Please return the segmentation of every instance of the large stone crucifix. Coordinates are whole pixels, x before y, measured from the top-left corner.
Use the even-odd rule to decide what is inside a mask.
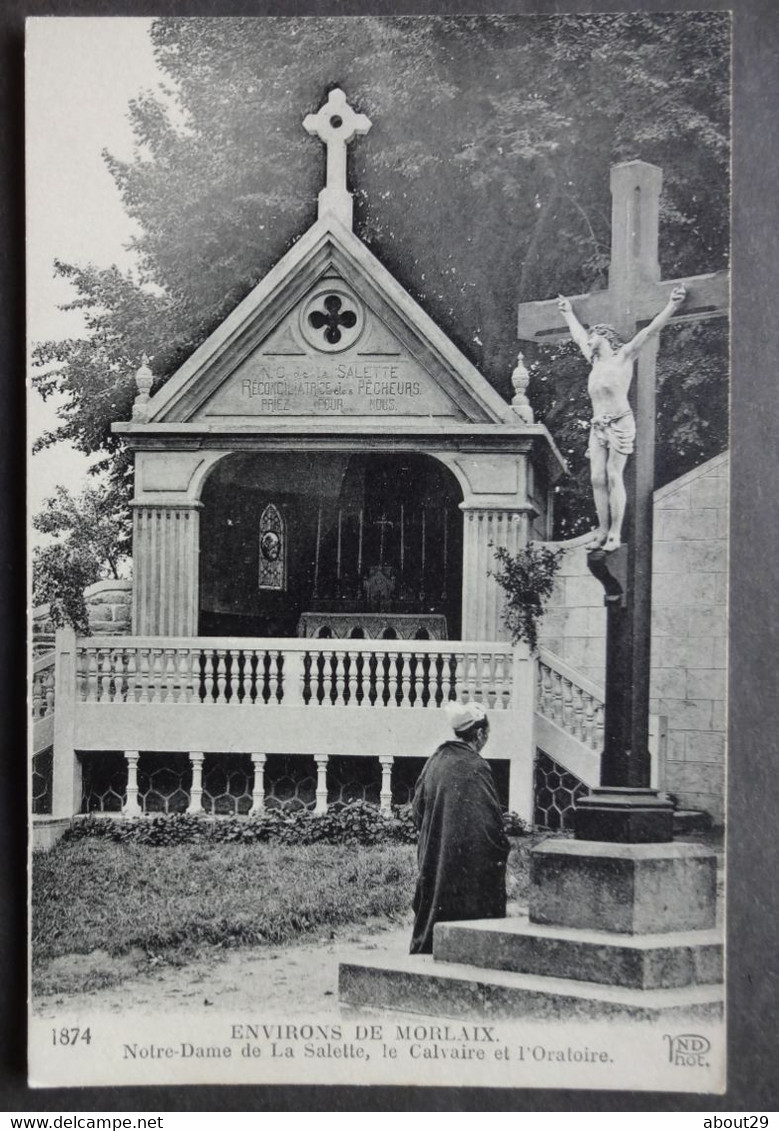
[[[650,758],[648,748],[651,627],[652,537],[655,443],[655,375],[659,337],[649,338],[639,353],[631,392],[636,418],[636,452],[627,462],[626,484],[628,505],[622,546],[610,553],[598,548],[588,554],[588,568],[604,585],[607,620],[606,697],[601,787],[579,803],[575,826],[577,838],[631,842],[671,840],[672,810],[669,802],[650,788]],[[659,210],[662,170],[640,160],[611,167],[612,247],[607,290],[572,297],[571,306],[584,324],[610,324],[626,341],[652,321],[680,284],[686,289],[686,301],[670,319],[674,324],[727,315],[729,307],[729,275],[723,272],[668,281],[661,280],[658,258]],[[519,305],[519,340],[547,343],[567,336],[568,328],[555,299]]]
[[[347,145],[355,136],[367,134],[372,124],[366,115],[355,113],[349,105],[343,90],[336,88],[330,92],[326,101],[316,114],[308,114],[302,123],[309,135],[316,136],[325,144],[327,152],[326,180],[325,185],[318,198],[318,215],[320,219],[328,212],[334,214],[351,230],[353,218],[353,199],[347,188]]]

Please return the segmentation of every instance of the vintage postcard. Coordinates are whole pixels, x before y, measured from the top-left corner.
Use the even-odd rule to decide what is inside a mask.
[[[318,18],[34,18],[27,23],[29,506],[32,560],[30,782],[31,859],[29,1080],[34,1087],[171,1083],[424,1084],[723,1092],[726,1084],[723,969],[729,392],[730,14],[671,13]]]

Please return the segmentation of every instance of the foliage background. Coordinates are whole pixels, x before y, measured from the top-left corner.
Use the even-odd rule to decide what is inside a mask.
[[[374,123],[370,133],[350,146],[350,181],[355,190],[356,232],[500,392],[508,397],[516,349],[516,303],[605,286],[610,238],[609,165],[638,157],[664,168],[660,260],[664,277],[716,270],[727,264],[729,196],[729,15],[693,13],[544,16],[158,19],[151,34],[166,90],[144,94],[129,106],[138,151],[129,163],[105,155],[127,211],[140,225],[138,275],[59,262],[56,270],[70,281],[88,328],[84,338],[38,344],[35,383],[42,394],[65,393],[59,427],[42,439],[43,446],[67,438],[81,451],[105,455],[98,469],[126,499],[132,487],[127,457],[109,423],[130,418],[135,371],[145,351],[161,385],[314,220],[324,161],[322,146],[305,134],[300,123],[336,84]],[[713,455],[727,445],[727,335],[725,326],[708,324],[667,334],[659,368],[658,486]],[[575,533],[591,523],[584,456],[587,412],[584,362],[567,347],[531,353],[529,398],[572,465],[557,508],[559,537]]]

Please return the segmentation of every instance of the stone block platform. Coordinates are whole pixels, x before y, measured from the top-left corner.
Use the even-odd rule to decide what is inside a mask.
[[[613,1020],[650,1021],[675,1018],[717,1020],[722,1016],[724,993],[722,985],[695,985],[682,988],[643,990],[511,972],[487,970],[470,965],[439,962],[433,956],[409,956],[403,959],[342,963],[339,972],[339,996],[341,1003],[360,1010],[395,1011],[426,1016],[550,1020]]]

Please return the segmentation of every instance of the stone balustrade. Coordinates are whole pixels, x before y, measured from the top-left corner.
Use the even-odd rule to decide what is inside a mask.
[[[193,639],[91,637],[78,641],[76,651],[76,679],[78,699],[87,704],[156,703],[262,707],[269,704],[317,707],[381,708],[388,707],[419,709],[440,707],[453,698],[472,699],[490,709],[505,710],[511,707],[514,657],[512,646],[493,643],[459,644],[425,641],[349,641],[248,640],[211,638]]]
[[[594,751],[601,751],[603,746],[604,711],[603,690],[548,651],[540,649],[537,669],[537,694],[536,707],[540,714],[556,724],[577,740]]]

